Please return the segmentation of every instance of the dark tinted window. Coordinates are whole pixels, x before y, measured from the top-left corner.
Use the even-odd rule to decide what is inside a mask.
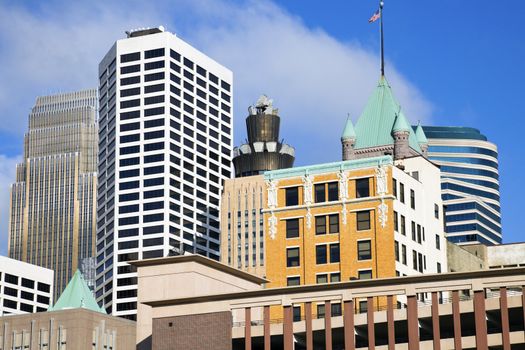
[[[338,183],[336,182],[331,182],[333,183],[328,183],[328,201],[337,201],[338,199]]]
[[[364,178],[366,179],[357,179],[356,182],[356,198],[358,198],[369,197],[370,193],[369,192],[369,178]]]
[[[364,211],[360,212],[357,212],[357,230],[369,230],[370,228],[370,211]]]
[[[299,254],[299,248],[288,248],[287,251],[287,267],[295,267],[300,265]]]
[[[288,219],[290,220],[286,220],[286,238],[294,238],[299,237],[299,219]]]
[[[134,52],[136,53],[124,54],[120,56],[121,58],[120,62],[122,63],[129,62],[133,61],[140,60],[140,52]]]
[[[326,201],[325,192],[325,184],[318,184],[314,186],[315,198],[315,202],[317,203]]]
[[[326,264],[327,262],[327,246],[325,245],[319,245],[317,246],[316,247],[316,264]]]
[[[145,58],[147,59],[157,57],[164,56],[165,51],[164,48],[159,48],[157,49],[156,49],[145,51]]]
[[[293,206],[298,205],[298,187],[294,187],[290,188],[286,188],[285,190],[286,196],[286,206]]]
[[[122,67],[121,66],[121,71],[120,69],[121,74],[125,74],[132,73],[140,71],[140,65],[136,64],[138,65],[134,65]]]

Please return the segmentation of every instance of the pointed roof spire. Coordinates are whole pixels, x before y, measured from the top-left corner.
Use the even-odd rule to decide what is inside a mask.
[[[392,128],[392,132],[403,131],[411,132],[410,131],[411,129],[409,124],[403,114],[399,111],[399,112],[395,120],[394,124]]]
[[[355,139],[356,137],[356,135],[355,130],[350,116],[349,114],[343,132],[343,133],[341,137],[341,140],[351,139]]]
[[[105,308],[99,307],[91,291],[79,270],[78,269],[53,307],[49,307],[48,311],[55,311],[68,309],[81,308],[89,309],[89,310],[106,314]]]
[[[418,152],[422,151],[416,139],[414,131],[410,127],[399,105],[393,95],[392,90],[385,77],[382,75],[374,91],[370,97],[361,115],[355,125],[356,142],[355,149],[364,149],[387,145],[393,145],[394,141],[392,133],[397,128],[395,124],[399,123],[398,127],[403,129],[409,131],[409,144],[412,149]],[[401,125],[402,121],[405,125]]]
[[[420,122],[419,121],[415,132],[415,133],[417,140],[419,144],[428,144],[428,140],[425,134]]]

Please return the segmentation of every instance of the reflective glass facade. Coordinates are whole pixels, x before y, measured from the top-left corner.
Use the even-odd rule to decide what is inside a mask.
[[[423,128],[429,143],[428,153],[431,160],[440,165],[442,176],[442,197],[444,204],[446,233],[449,241],[460,244],[467,243],[499,244],[502,240],[500,205],[498,159],[497,147],[476,129],[464,127],[427,127]]]
[[[86,266],[86,261],[93,257],[95,252],[95,219],[97,178],[96,174],[98,129],[97,118],[97,89],[39,97],[29,116],[29,131],[25,134],[24,162],[17,165],[16,181],[11,188],[11,205],[9,229],[9,257],[55,270],[55,298],[61,293],[77,269]]]

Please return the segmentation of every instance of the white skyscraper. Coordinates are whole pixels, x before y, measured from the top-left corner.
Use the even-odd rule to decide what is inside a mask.
[[[187,252],[200,254],[219,260],[219,204],[222,182],[231,175],[232,128],[232,72],[161,27],[128,32],[128,38],[117,41],[99,64],[100,119],[99,126],[99,185],[98,189],[96,298],[112,314],[134,319],[136,313],[137,279],[135,269],[127,261],[160,257]]]

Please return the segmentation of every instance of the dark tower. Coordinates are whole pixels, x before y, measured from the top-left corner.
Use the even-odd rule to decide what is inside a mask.
[[[246,119],[246,124],[249,142],[234,148],[233,154],[234,156],[233,161],[235,168],[236,177],[242,177],[260,174],[265,171],[274,170],[292,167],[295,159],[295,151],[293,147],[285,143],[279,142],[279,136],[280,118],[278,114],[278,109],[272,107],[272,100],[263,94],[258,100],[255,106],[249,106],[249,115]]]

